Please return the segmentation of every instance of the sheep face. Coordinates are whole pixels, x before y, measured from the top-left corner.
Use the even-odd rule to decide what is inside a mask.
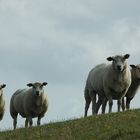
[[[112,57],[108,57],[107,59],[108,61],[112,61],[112,66],[115,71],[121,72],[126,69],[127,65],[127,63],[126,59],[128,59],[130,55],[128,54],[124,54],[126,55],[117,55]]]
[[[5,84],[1,84],[3,85],[0,85],[0,97],[3,93],[3,88],[7,86]]]
[[[130,65],[132,69],[133,70],[131,70],[134,75],[136,79],[140,81],[140,64],[136,65]]]
[[[44,91],[43,86],[46,86],[48,84],[45,82],[41,83],[38,82],[34,83],[30,83],[26,85],[33,88],[33,94],[36,96],[41,96],[42,93],[43,95]]]

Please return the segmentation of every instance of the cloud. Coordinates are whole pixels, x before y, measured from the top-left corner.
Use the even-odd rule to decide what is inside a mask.
[[[4,119],[2,122],[3,126],[7,126],[5,120],[8,120],[11,124],[11,118],[9,114],[9,102],[11,94],[18,88],[25,88],[27,83],[27,82],[42,81],[47,81],[49,85],[45,88],[48,92],[50,104],[50,108],[46,118],[48,117],[48,121],[52,119],[70,118],[75,115],[76,117],[83,116],[84,106],[84,101],[83,92],[87,75],[91,68],[100,63],[107,62],[106,57],[117,54],[130,53],[131,57],[128,61],[135,64],[139,63],[140,42],[139,40],[140,34],[139,5],[139,1],[133,1],[127,0],[114,2],[110,0],[105,1],[101,0],[88,1],[80,0],[73,0],[69,1],[61,0],[60,1],[54,0],[33,0],[15,0],[11,1],[0,0],[0,16],[1,20],[0,25],[0,39],[1,37],[0,46],[0,63],[1,67],[0,72],[1,82],[8,84],[5,90],[6,94],[5,94],[7,101],[7,111]],[[138,108],[138,103],[136,105]],[[45,122],[44,118],[43,122]]]

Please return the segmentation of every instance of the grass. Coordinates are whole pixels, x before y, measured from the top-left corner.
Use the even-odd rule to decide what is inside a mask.
[[[90,116],[86,118],[75,119],[73,120],[69,120],[61,122],[51,123],[46,125],[38,126],[40,127],[22,128],[18,129],[13,131],[14,130],[9,130],[4,132],[0,132],[0,140],[139,140],[140,138],[140,109],[136,109],[138,110],[134,110],[118,113],[105,114],[105,115]]]

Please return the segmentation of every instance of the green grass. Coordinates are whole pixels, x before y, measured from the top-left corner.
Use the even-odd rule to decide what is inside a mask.
[[[134,110],[118,113],[114,113],[102,115],[92,116],[85,118],[70,120],[65,121],[61,122],[51,123],[46,125],[38,126],[40,127],[24,128],[19,129],[12,131],[14,130],[9,130],[4,132],[0,132],[0,140],[140,140],[140,109],[136,109],[138,110]]]

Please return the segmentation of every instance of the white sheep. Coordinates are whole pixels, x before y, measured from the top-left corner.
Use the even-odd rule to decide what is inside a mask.
[[[132,81],[130,86],[125,96],[126,97],[123,97],[122,108],[123,112],[125,109],[125,100],[124,102],[125,99],[124,98],[126,98],[126,109],[130,109],[130,103],[132,99],[133,99],[136,94],[140,84],[140,64],[136,65],[130,65],[131,67],[131,81]],[[104,113],[106,106],[107,101],[103,103],[102,108],[102,113]]]
[[[96,114],[97,113],[99,108],[103,101],[104,100],[109,100],[109,112],[112,112],[113,99],[119,100],[118,101],[118,111],[120,111],[120,107],[121,105],[122,99],[125,95],[131,83],[131,73],[127,63],[126,59],[128,59],[130,55],[128,54],[124,54],[126,55],[117,55],[112,57],[108,57],[107,59],[108,61],[112,61],[112,64],[102,64],[98,65],[90,71],[86,82],[85,93],[85,98],[86,102],[85,109],[85,116],[87,116],[87,112],[91,101],[92,101],[92,114]],[[98,94],[98,102],[96,105],[96,94]]]
[[[17,122],[17,118],[18,112],[22,117],[26,118],[25,123],[25,127],[28,127],[28,122],[31,127],[33,122],[32,119],[33,118],[38,117],[37,121],[37,125],[40,125],[40,121],[42,117],[43,117],[46,112],[48,108],[48,103],[47,94],[44,93],[43,85],[44,86],[48,85],[47,84],[46,82],[41,83],[37,82],[33,83],[31,83],[27,84],[27,86],[32,88],[27,89],[20,89],[15,92],[12,96],[10,102],[10,113],[13,119],[13,125],[15,130],[16,128]]]
[[[3,84],[1,85],[0,86],[0,120],[2,120],[5,112],[5,99],[3,93],[3,88],[7,87],[5,86],[7,85]]]

